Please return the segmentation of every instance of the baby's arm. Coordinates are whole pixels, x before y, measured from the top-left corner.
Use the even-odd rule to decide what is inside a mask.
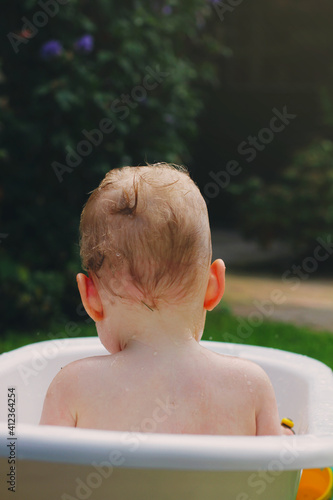
[[[280,425],[280,421],[274,389],[267,374],[257,365],[255,369],[253,367],[256,386],[256,435],[278,435],[287,434]]]
[[[43,425],[71,426],[72,428],[76,426],[76,413],[73,409],[72,405],[73,397],[73,373],[70,373],[74,370],[71,365],[68,365],[59,372],[50,384],[44,402],[40,424]]]

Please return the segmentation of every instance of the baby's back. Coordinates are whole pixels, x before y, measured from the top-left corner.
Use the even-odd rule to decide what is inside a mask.
[[[192,351],[181,351],[170,357],[151,351],[149,356],[135,356],[123,351],[114,355],[90,358],[73,363],[66,368],[72,381],[71,398],[77,417],[76,427],[131,431],[175,433],[241,435],[255,435],[256,431],[258,407],[260,406],[262,380],[267,383],[264,372],[255,364],[232,357],[219,355],[200,346]]]

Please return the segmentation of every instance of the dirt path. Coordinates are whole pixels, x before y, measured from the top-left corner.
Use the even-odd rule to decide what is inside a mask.
[[[319,330],[325,330],[333,332],[333,284],[314,280],[310,282],[300,282],[297,288],[293,290],[293,283],[283,283],[281,279],[258,278],[228,274],[226,281],[226,290],[224,298],[235,314],[242,316],[247,316],[256,312],[268,319],[289,322],[300,325],[304,325]]]
[[[268,251],[264,251],[252,242],[245,242],[240,236],[233,232],[221,231],[213,231],[212,235],[213,249],[213,258],[221,257],[226,261],[227,271],[226,291],[224,298],[235,314],[246,317],[252,313],[260,314],[269,319],[288,322],[311,327],[313,329],[329,331],[333,333],[333,279],[316,279],[316,275],[310,275],[308,279],[302,280],[290,275],[286,280],[281,277],[283,273],[275,278],[241,275],[238,269],[236,275],[234,269],[241,265],[252,265],[256,263],[268,262],[281,255],[288,255],[288,249],[280,244],[276,244]]]

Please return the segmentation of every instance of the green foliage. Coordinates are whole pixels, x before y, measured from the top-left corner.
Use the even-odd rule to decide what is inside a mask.
[[[329,140],[317,140],[313,141],[309,146],[295,154],[290,165],[283,172],[276,181],[268,184],[258,177],[252,177],[241,186],[233,187],[232,190],[239,200],[240,220],[245,233],[249,236],[258,238],[263,244],[267,244],[276,239],[291,243],[297,250],[311,247],[319,236],[326,237],[332,233],[333,221],[333,142]]]
[[[215,82],[214,66],[208,60],[222,53],[222,48],[212,41],[207,27],[212,8],[207,0],[170,0],[168,4],[162,1],[126,0],[119,2],[107,0],[72,0],[62,5],[50,0],[57,12],[49,17],[43,27],[43,3],[27,0],[13,0],[6,6],[6,15],[0,19],[0,28],[3,40],[0,57],[0,219],[0,233],[8,233],[8,237],[0,246],[1,269],[10,271],[2,288],[9,326],[17,310],[22,311],[22,328],[48,318],[59,319],[60,310],[70,309],[74,292],[75,273],[79,268],[78,249],[76,244],[79,216],[87,193],[97,186],[104,174],[113,167],[159,161],[189,163],[190,157],[187,145],[196,133],[195,119],[202,105],[199,88],[202,83]],[[95,41],[93,50],[77,50],[74,43],[85,35],[91,35]],[[59,53],[46,56],[45,47],[51,40],[60,43],[63,49]],[[60,299],[60,306],[50,307],[51,295],[55,303]],[[51,288],[52,277],[56,278],[55,290]],[[58,276],[60,272],[66,277],[62,280]],[[74,285],[66,289],[69,280]],[[102,129],[106,122],[109,130]]]
[[[9,258],[3,258],[0,264],[0,294],[4,299],[7,309],[0,319],[0,327],[2,332],[9,324],[11,328],[19,329],[23,327],[25,331],[37,326],[45,328],[52,319],[56,317],[60,320],[64,317],[64,312],[60,309],[61,300],[65,291],[66,277],[54,271],[42,271],[36,270],[33,272],[25,265],[15,262]]]

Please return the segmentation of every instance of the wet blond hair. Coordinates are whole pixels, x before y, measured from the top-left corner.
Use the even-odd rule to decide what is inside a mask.
[[[195,293],[199,282],[207,273],[211,260],[211,241],[207,209],[204,200],[185,167],[163,163],[135,167],[124,167],[109,171],[96,190],[92,192],[82,212],[80,226],[80,251],[83,268],[97,277],[112,295],[131,300],[138,300],[151,309],[157,308],[162,301],[174,303],[187,297],[191,299]],[[128,292],[134,289],[135,294]]]

